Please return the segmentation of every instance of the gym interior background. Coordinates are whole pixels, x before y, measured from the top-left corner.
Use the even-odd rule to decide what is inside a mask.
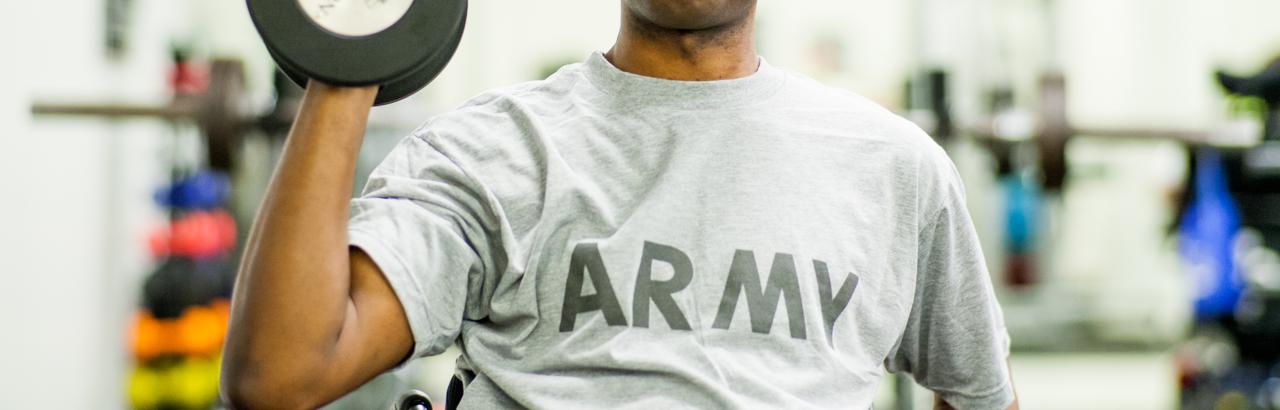
[[[1215,75],[1218,70],[1250,78],[1280,54],[1280,2],[1269,0],[809,0],[801,2],[763,1],[759,13],[758,49],[771,63],[862,94],[920,123],[946,146],[962,175],[1014,344],[1011,363],[1022,405],[1036,409],[1280,408],[1280,257],[1280,140],[1264,140],[1267,98],[1230,95]],[[55,0],[14,5],[0,17],[0,196],[0,269],[4,274],[0,347],[0,408],[133,408],[171,402],[182,408],[208,408],[210,365],[220,336],[217,298],[181,305],[175,318],[156,318],[142,310],[149,293],[230,270],[281,143],[280,122],[261,119],[274,108],[289,113],[287,87],[277,95],[274,68],[240,1],[213,0]],[[534,2],[472,1],[466,35],[452,63],[431,86],[407,100],[374,110],[359,172],[366,173],[397,140],[428,118],[490,88],[534,79],[611,45],[617,26],[617,1],[555,0]],[[218,83],[212,60],[233,59],[243,71],[243,91],[224,115],[258,125],[215,138],[190,115],[119,115],[129,107],[164,107]],[[403,391],[418,387],[439,398],[452,371],[452,356],[422,360],[363,389],[333,408],[378,408]],[[889,376],[876,408],[928,408],[929,395]],[[51,114],[58,106],[115,105],[117,115]],[[172,261],[193,255],[218,256],[182,265]]]

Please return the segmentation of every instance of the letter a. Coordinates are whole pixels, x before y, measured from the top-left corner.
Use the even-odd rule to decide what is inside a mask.
[[[599,252],[598,245],[593,243],[580,243],[573,250],[564,296],[559,332],[574,331],[577,315],[600,309],[608,326],[627,326],[626,321]],[[582,295],[585,277],[588,273],[597,292],[592,295]]]

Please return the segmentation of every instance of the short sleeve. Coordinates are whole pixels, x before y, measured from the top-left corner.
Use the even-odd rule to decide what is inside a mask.
[[[909,372],[919,384],[935,392],[946,402],[959,409],[1005,409],[1014,398],[1007,365],[1009,341],[1000,307],[996,299],[977,235],[964,203],[963,188],[954,167],[943,153],[932,183],[922,184],[936,191],[926,196],[936,203],[920,222],[916,290],[907,325],[898,344],[886,360],[886,366],[891,372]]]
[[[464,317],[483,316],[483,291],[489,257],[492,253],[489,240],[493,210],[484,189],[460,167],[430,143],[430,133],[405,138],[371,174],[361,196],[350,202],[349,244],[368,254],[390,283],[407,316],[415,343],[414,357],[430,356],[442,352],[454,343],[459,334]]]

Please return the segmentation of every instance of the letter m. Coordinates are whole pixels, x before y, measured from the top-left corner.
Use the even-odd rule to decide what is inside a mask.
[[[745,292],[753,333],[768,334],[771,330],[780,299],[785,299],[791,338],[806,339],[804,316],[793,255],[780,253],[775,256],[766,284],[762,287],[759,272],[753,251],[737,250],[732,263],[713,327],[719,329],[729,329],[741,294]]]

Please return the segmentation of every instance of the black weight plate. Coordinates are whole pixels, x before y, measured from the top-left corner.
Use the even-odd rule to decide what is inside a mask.
[[[438,54],[434,55],[417,68],[404,76],[381,87],[375,99],[374,106],[389,104],[398,101],[422,89],[433,80],[448,64],[455,52],[463,36],[465,25],[466,15],[465,11],[459,22],[460,26],[446,48],[440,49]],[[277,63],[281,71],[292,81],[302,87],[306,87],[308,78],[298,70],[289,65],[287,61],[279,57],[274,50],[268,47],[268,52]]]
[[[401,18],[389,27],[371,35],[355,37],[336,34],[321,27],[309,18],[296,0],[246,0],[253,21],[267,47],[282,65],[302,76],[337,85],[350,86],[384,84],[406,75],[448,46],[466,9],[466,0],[415,0]]]
[[[447,65],[453,56],[463,36],[465,26],[466,12],[459,23],[458,29],[446,48],[442,49],[435,55],[430,58],[419,68],[405,76],[382,86],[377,95],[374,105],[383,105],[398,101],[422,89],[437,77]]]
[[[294,83],[305,89],[309,79],[296,70],[289,66],[287,62],[278,56],[269,46],[267,49],[272,58],[277,64],[278,68]]]

